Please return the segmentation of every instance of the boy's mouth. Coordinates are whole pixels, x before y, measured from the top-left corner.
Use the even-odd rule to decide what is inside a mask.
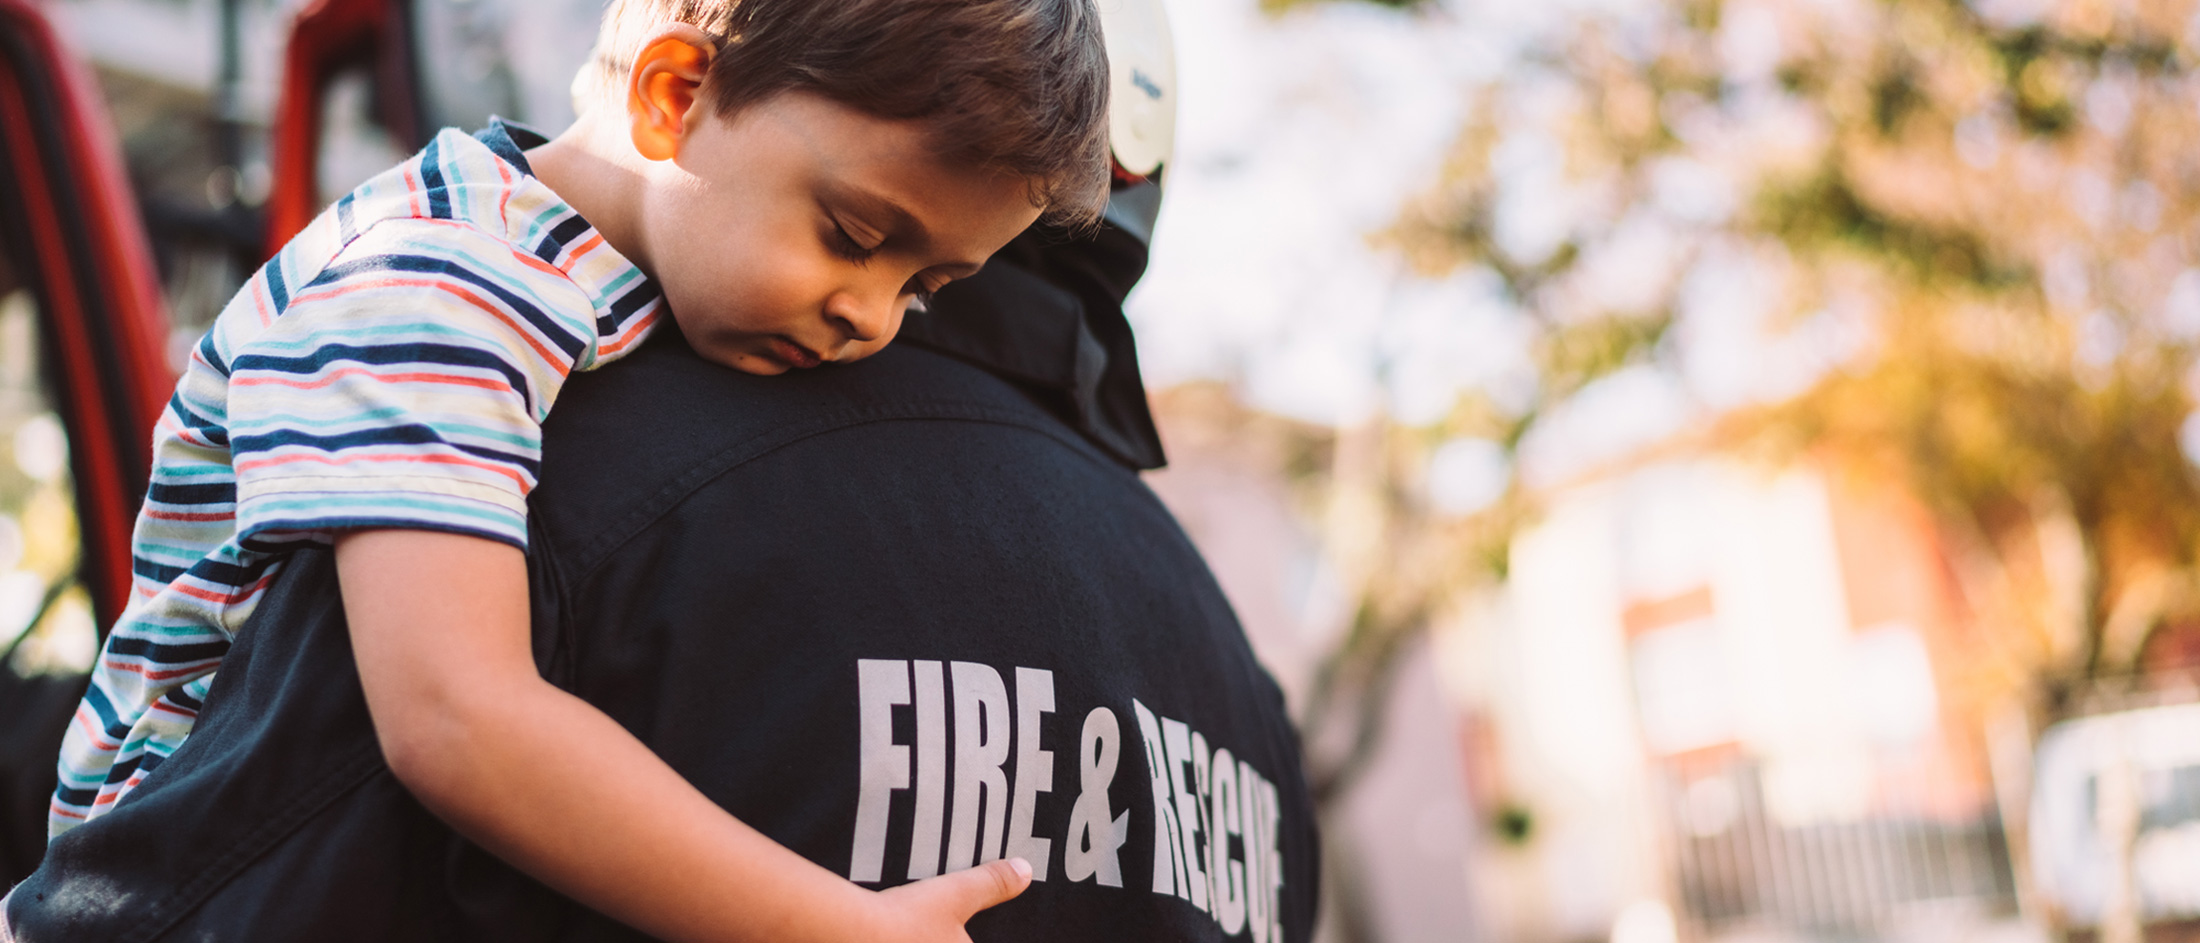
[[[795,368],[805,369],[815,367],[823,363],[823,358],[811,350],[783,337],[774,337],[769,339],[768,345],[774,357]]]

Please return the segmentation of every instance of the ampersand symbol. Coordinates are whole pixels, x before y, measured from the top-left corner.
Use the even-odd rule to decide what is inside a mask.
[[[1116,771],[1120,750],[1120,728],[1113,711],[1101,706],[1090,711],[1083,726],[1079,756],[1081,794],[1073,807],[1064,858],[1064,869],[1069,881],[1082,881],[1097,876],[1097,884],[1110,887],[1123,887],[1117,850],[1128,840],[1129,811],[1111,817],[1108,790]]]

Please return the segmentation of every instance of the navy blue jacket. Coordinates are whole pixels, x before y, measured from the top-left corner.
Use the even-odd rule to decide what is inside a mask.
[[[860,364],[777,378],[750,377],[702,362],[670,334],[621,363],[571,381],[546,430],[542,482],[533,499],[531,569],[537,659],[547,678],[605,710],[727,810],[825,867],[876,888],[1007,853],[1041,862],[1045,881],[971,924],[977,940],[1308,940],[1319,855],[1297,745],[1277,689],[1258,664],[1203,561],[1135,472],[1072,430],[1031,390],[941,353],[900,346]],[[298,555],[237,640],[192,739],[110,814],[62,837],[7,914],[21,940],[610,940],[634,933],[554,894],[454,834],[415,802],[382,763],[353,666],[329,554]]]

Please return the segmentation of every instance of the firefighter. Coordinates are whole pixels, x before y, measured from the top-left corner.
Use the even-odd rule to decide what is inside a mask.
[[[1310,940],[1319,862],[1312,808],[1280,692],[1259,665],[1199,554],[1136,474],[1162,463],[1121,301],[1145,266],[1161,163],[1150,156],[1122,169],[1103,232],[1083,240],[1034,231],[910,320],[898,346],[859,364],[766,381],[709,365],[670,331],[622,364],[572,379],[547,427],[530,532],[534,651],[546,677],[611,715],[721,806],[791,849],[865,887],[885,888],[1008,856],[1034,864],[1032,888],[971,921],[975,940]],[[634,932],[554,893],[454,833],[417,803],[384,766],[359,686],[329,553],[305,551],[284,571],[229,654],[191,740],[111,814],[63,836],[10,902],[8,922],[23,943],[75,939],[586,940],[635,938]]]

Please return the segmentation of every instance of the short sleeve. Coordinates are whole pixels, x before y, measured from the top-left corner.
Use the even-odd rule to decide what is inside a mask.
[[[281,315],[232,353],[227,410],[237,493],[238,538],[248,544],[322,538],[337,530],[394,527],[465,533],[526,547],[526,501],[539,469],[541,421],[573,366],[592,357],[594,310],[578,288],[501,240],[461,222],[406,219],[380,223],[359,236],[310,282],[296,289]]]

